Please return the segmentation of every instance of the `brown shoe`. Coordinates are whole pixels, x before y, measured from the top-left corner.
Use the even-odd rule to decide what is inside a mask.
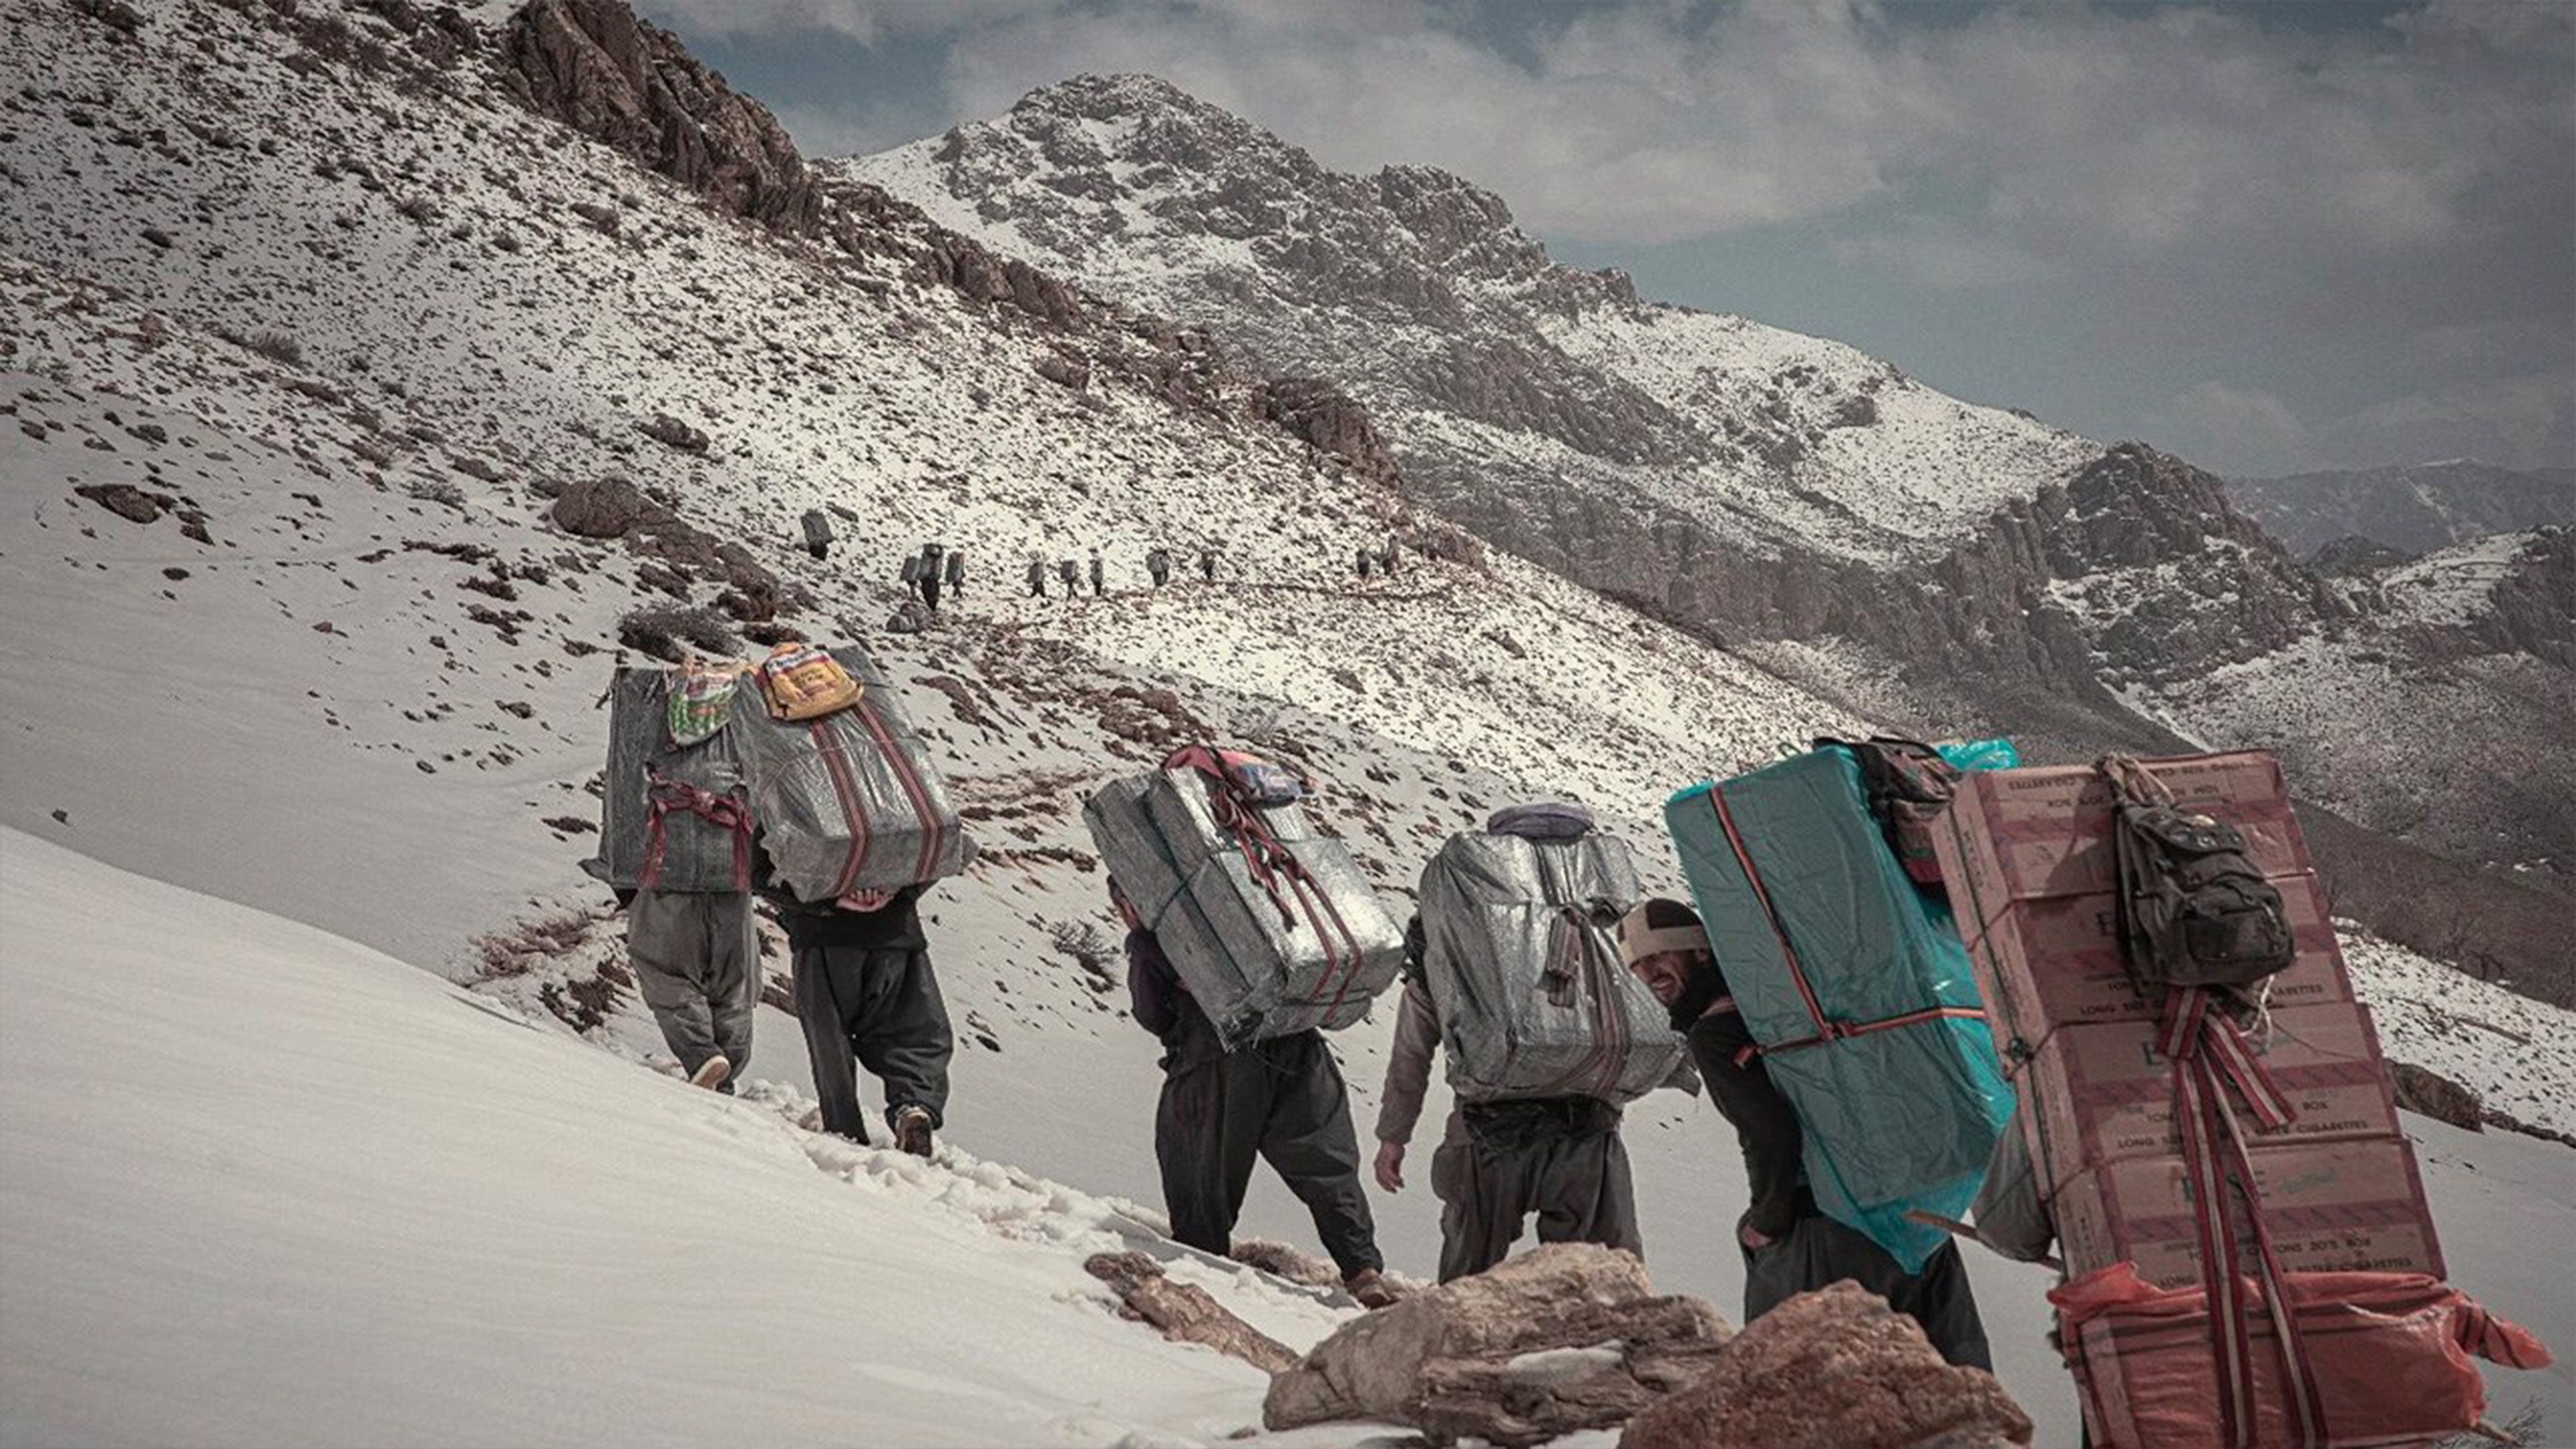
[[[924,1158],[933,1154],[933,1124],[928,1110],[915,1105],[908,1105],[896,1111],[892,1124],[896,1146],[905,1153]]]
[[[1399,1300],[1397,1294],[1376,1269],[1363,1269],[1345,1279],[1345,1288],[1364,1309],[1374,1310],[1391,1306]]]
[[[691,1085],[711,1090],[721,1087],[731,1074],[732,1067],[728,1058],[720,1053],[706,1059],[689,1078]]]

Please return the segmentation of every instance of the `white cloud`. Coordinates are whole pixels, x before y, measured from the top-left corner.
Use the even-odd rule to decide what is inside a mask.
[[[2258,477],[2294,473],[2318,466],[2320,458],[2310,431],[2279,398],[2260,388],[2232,386],[2211,379],[2183,391],[2146,416],[2149,443],[2230,477]]]

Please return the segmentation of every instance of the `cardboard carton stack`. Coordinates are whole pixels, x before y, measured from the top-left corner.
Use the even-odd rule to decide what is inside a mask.
[[[2115,931],[2111,788],[2089,766],[1970,772],[1943,824],[1941,865],[2001,1053],[2022,1097],[2022,1120],[2073,1276],[2128,1261],[2158,1287],[2184,1287],[2199,1282],[2194,1211],[2187,1194],[2169,1065],[2154,1050],[2157,1004],[2129,984]],[[2266,1012],[2247,1035],[2298,1112],[2294,1123],[2256,1136],[2252,1154],[2266,1220],[2287,1269],[2444,1272],[2412,1149],[2401,1133],[2375,1027],[2355,995],[2277,763],[2267,752],[2234,752],[2146,762],[2182,804],[2233,824],[2247,835],[2252,857],[2282,895],[2299,946],[2295,963],[2269,981]]]

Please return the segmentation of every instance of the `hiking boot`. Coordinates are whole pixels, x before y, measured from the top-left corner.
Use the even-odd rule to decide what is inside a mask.
[[[706,1059],[688,1079],[691,1085],[712,1090],[721,1087],[729,1078],[732,1068],[728,1058],[720,1053]]]
[[[906,1105],[895,1112],[891,1123],[897,1149],[914,1156],[929,1158],[933,1151],[933,1122],[927,1110],[916,1105]]]
[[[1369,1267],[1351,1275],[1344,1280],[1347,1291],[1365,1309],[1375,1310],[1393,1305],[1398,1299],[1393,1287],[1385,1281],[1378,1270]]]

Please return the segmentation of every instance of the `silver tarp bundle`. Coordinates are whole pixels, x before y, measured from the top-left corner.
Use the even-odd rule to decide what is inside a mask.
[[[1341,841],[1320,831],[1303,803],[1234,806],[1242,826],[1223,825],[1211,777],[1194,769],[1170,769],[1117,780],[1092,795],[1083,817],[1113,879],[1137,910],[1228,1047],[1312,1028],[1337,1029],[1365,1018],[1370,1002],[1393,981],[1403,962],[1403,936]]]
[[[744,829],[747,786],[734,727],[719,728],[709,739],[684,747],[673,744],[667,723],[669,670],[620,667],[609,686],[609,746],[601,809],[600,854],[582,864],[589,873],[621,891],[645,886],[679,892],[730,892],[748,887],[749,839]]]
[[[1425,982],[1440,1022],[1448,1078],[1459,1100],[1476,1102],[1538,1096],[1585,1095],[1621,1105],[1673,1080],[1687,1062],[1687,1045],[1653,995],[1624,969],[1614,938],[1616,921],[1643,896],[1625,843],[1599,832],[1543,841],[1514,834],[1464,832],[1452,837],[1424,870],[1418,902],[1425,934]]]
[[[747,677],[735,698],[729,733],[737,736],[750,779],[752,804],[761,838],[778,880],[803,901],[825,902],[853,893],[885,892],[958,874],[971,862],[974,852],[923,740],[910,722],[889,679],[861,649],[846,645],[829,652],[863,687],[855,705],[807,721],[781,721],[770,717],[755,680]]]

